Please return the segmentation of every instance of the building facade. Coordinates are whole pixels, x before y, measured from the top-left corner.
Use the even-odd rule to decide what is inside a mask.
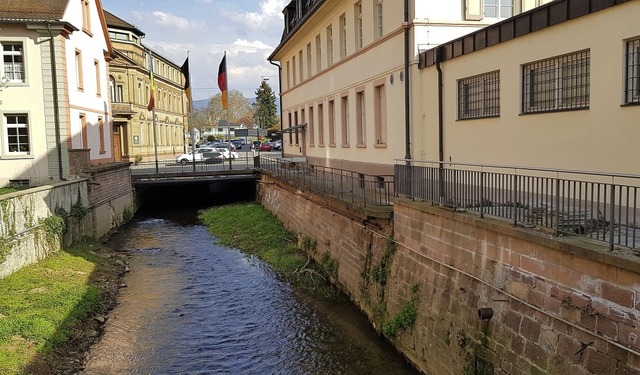
[[[444,161],[622,173],[639,175],[640,167],[633,156],[639,139],[640,97],[640,24],[632,20],[640,13],[640,3],[632,1],[574,1],[560,0],[421,53],[419,80],[424,94],[417,109],[413,138],[414,158],[418,160],[438,160],[441,153]],[[438,85],[442,84],[442,101],[438,100]],[[441,136],[442,150],[438,145]]]
[[[143,44],[142,40],[145,34],[133,25],[106,11],[105,12],[109,33],[117,58],[110,66],[109,77],[109,86],[114,116],[114,132],[121,158],[128,161],[153,160],[157,155],[159,159],[168,158],[185,152],[185,132],[188,132],[188,119],[187,102],[183,87],[185,80],[178,65]],[[153,111],[148,110],[151,90],[150,74],[151,64],[151,56],[153,56],[154,78],[156,88],[155,97],[155,123],[153,117]]]
[[[0,22],[2,26],[0,41],[3,56],[1,64],[3,90],[0,94],[1,130],[0,149],[0,184],[37,185],[77,175],[86,167],[114,162],[111,134],[111,116],[107,80],[108,63],[113,56],[100,0],[68,1],[56,0],[37,7],[28,1],[18,1],[4,4]]]
[[[405,12],[405,2],[398,0],[359,0],[355,1],[319,0],[293,0],[284,8],[285,22],[283,39],[269,59],[280,64],[282,118],[284,153],[288,156],[303,156],[311,163],[356,171],[368,174],[391,174],[394,159],[403,158],[411,154],[411,136],[415,119],[413,107],[419,106],[422,88],[417,82],[419,52],[473,31],[541,4],[538,0],[475,1],[471,0],[442,3],[434,1],[409,1]]]

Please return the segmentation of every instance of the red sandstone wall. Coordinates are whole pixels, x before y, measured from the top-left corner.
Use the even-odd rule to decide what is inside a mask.
[[[338,263],[337,281],[374,323],[391,319],[412,296],[418,301],[416,322],[393,340],[397,348],[426,374],[640,374],[640,259],[631,255],[608,253],[601,245],[574,244],[495,221],[433,207],[429,204],[397,201],[394,208],[394,234],[398,249],[390,259],[390,273],[384,285],[371,279],[371,270],[384,261],[386,236],[355,218],[340,213],[314,200],[312,196],[271,182],[260,185],[260,198],[263,205],[281,219],[289,229],[316,239],[318,244],[312,256],[319,262],[327,255]],[[493,308],[494,316],[489,320],[478,319],[478,309],[482,307]]]

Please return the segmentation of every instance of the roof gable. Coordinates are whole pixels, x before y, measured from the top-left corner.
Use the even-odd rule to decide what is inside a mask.
[[[62,19],[68,4],[68,0],[5,0],[0,7],[0,20],[35,20],[58,21]]]

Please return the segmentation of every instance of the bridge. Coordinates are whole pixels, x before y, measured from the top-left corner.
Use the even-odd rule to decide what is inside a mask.
[[[260,157],[254,157],[249,154],[246,156],[215,163],[199,162],[182,165],[171,159],[137,163],[131,166],[132,180],[134,186],[139,187],[151,185],[170,185],[209,182],[238,181],[254,181],[259,179],[259,173],[256,166]]]

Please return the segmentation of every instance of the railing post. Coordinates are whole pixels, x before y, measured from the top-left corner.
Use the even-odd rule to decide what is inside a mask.
[[[610,213],[609,218],[610,216],[609,231],[609,249],[610,251],[614,249],[614,226],[615,204],[615,186],[612,182],[611,186],[610,199]]]
[[[485,172],[483,170],[480,174],[480,217],[484,219],[484,176]]]
[[[558,177],[554,180],[556,181],[555,198],[555,225],[554,223],[555,236],[559,236],[559,232],[560,210],[560,181]]]
[[[518,221],[517,223],[518,215],[517,199],[518,197],[518,181],[517,176],[515,173],[513,176],[512,188],[513,187],[512,197],[513,203],[513,210],[514,214],[513,225],[517,227]]]

